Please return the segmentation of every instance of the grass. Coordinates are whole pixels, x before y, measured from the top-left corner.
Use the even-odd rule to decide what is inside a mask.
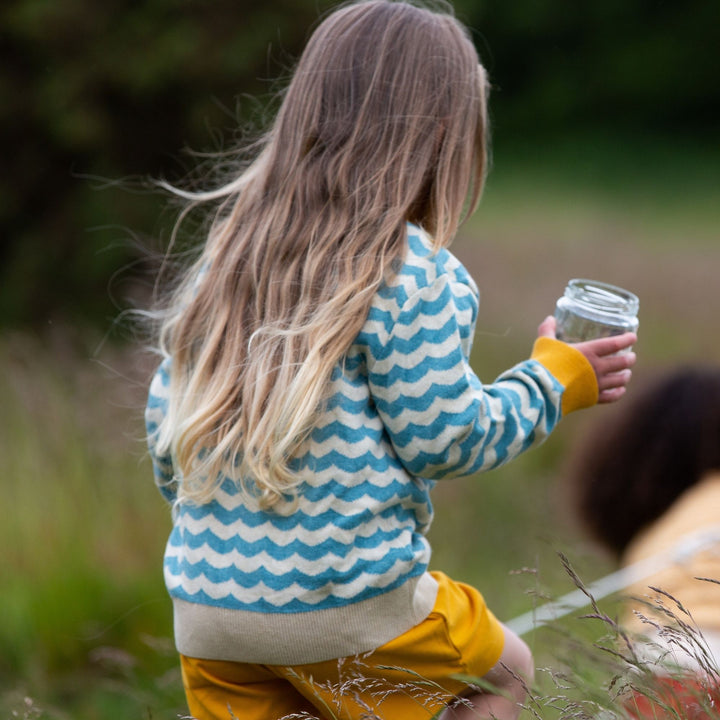
[[[138,416],[141,400],[140,375],[130,378],[116,374],[131,366],[126,352],[105,359],[115,372],[89,360],[90,350],[77,338],[47,339],[42,343],[27,336],[6,336],[0,349],[4,410],[0,427],[0,455],[4,461],[2,489],[6,510],[0,529],[2,553],[0,580],[4,619],[0,626],[0,714],[35,712],[38,706],[51,718],[150,717],[145,708],[153,708],[153,717],[176,717],[183,701],[174,653],[169,639],[171,632],[170,607],[162,582],[159,560],[169,525],[169,516],[151,482],[149,468],[143,456]],[[36,705],[28,706],[24,697],[30,697]]]
[[[571,628],[560,621],[542,628],[547,644],[536,658],[538,665],[537,676],[531,686],[525,684],[527,694],[522,717],[528,720],[633,720],[647,718],[683,720],[708,720],[719,716],[720,688],[720,668],[690,614],[677,599],[666,593],[646,604],[642,617],[649,638],[643,641],[629,637],[613,615],[598,602],[566,557],[560,557],[567,577],[588,598],[587,612],[574,618],[583,625]],[[365,700],[363,720],[389,720],[382,710],[389,690],[386,685],[364,675],[362,658],[346,659],[339,681],[331,687],[330,701],[323,703],[323,717],[305,713],[286,716],[280,720],[341,720],[341,708],[353,691],[359,691]],[[426,702],[437,702],[439,687],[405,670],[391,689],[411,695],[424,708]],[[494,687],[482,679],[465,676],[460,678],[479,690],[494,692]],[[453,703],[455,707],[470,704],[459,696]],[[387,668],[397,674],[398,668]]]
[[[171,610],[161,577],[161,555],[170,524],[169,513],[153,485],[142,439],[142,405],[152,362],[134,347],[116,347],[88,334],[65,327],[42,334],[6,334],[0,341],[0,393],[4,400],[0,423],[1,490],[6,510],[0,529],[0,594],[4,618],[0,626],[0,714],[4,717],[91,720],[96,718],[164,720],[187,714],[172,642]],[[580,139],[548,149],[496,147],[496,166],[480,211],[462,231],[454,248],[478,282],[482,295],[473,364],[485,382],[527,355],[538,323],[550,312],[569,277],[588,276],[628,287],[641,296],[639,356],[635,383],[662,366],[689,361],[706,361],[720,358],[720,340],[715,333],[719,258],[716,160],[691,149],[636,147]],[[436,520],[431,533],[433,566],[479,587],[498,616],[505,621],[574,587],[557,551],[567,553],[577,575],[589,582],[613,568],[586,540],[567,509],[562,481],[563,459],[578,434],[607,409],[596,408],[566,419],[548,442],[511,464],[482,476],[439,484],[435,492]],[[611,620],[614,600],[599,602],[593,618],[578,620],[578,614],[528,637],[539,663],[538,694],[527,713],[542,718],[591,717],[615,694],[628,664],[597,646],[614,648],[619,638]]]

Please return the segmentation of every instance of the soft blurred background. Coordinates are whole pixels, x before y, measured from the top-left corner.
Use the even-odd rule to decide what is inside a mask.
[[[4,158],[0,178],[0,483],[4,510],[0,533],[0,716],[32,718],[175,718],[186,713],[172,643],[171,611],[161,579],[161,558],[170,516],[154,487],[143,443],[142,406],[152,363],[124,311],[148,302],[155,268],[153,254],[164,249],[174,217],[161,196],[146,189],[150,176],[182,182],[206,154],[232,146],[245,126],[260,128],[316,17],[336,4],[325,0],[163,0],[90,2],[86,0],[4,0],[0,11],[0,125]],[[641,301],[636,384],[664,367],[687,362],[720,362],[718,327],[720,253],[719,4],[713,0],[593,0],[575,4],[560,0],[455,0],[456,13],[470,28],[491,78],[494,166],[480,210],[463,229],[454,248],[478,281],[482,298],[473,362],[485,381],[527,356],[536,328],[572,277],[591,277],[633,289]],[[480,587],[503,621],[573,588],[556,554],[563,552],[588,582],[614,569],[573,522],[562,467],[579,434],[612,419],[612,408],[597,408],[569,417],[547,443],[506,468],[437,487],[434,566]],[[542,664],[559,663],[556,637],[546,629],[527,636]]]

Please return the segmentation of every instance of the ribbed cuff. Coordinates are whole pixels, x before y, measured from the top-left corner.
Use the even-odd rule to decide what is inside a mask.
[[[573,411],[593,406],[597,403],[599,394],[597,380],[593,367],[587,359],[579,350],[564,342],[548,337],[540,337],[535,342],[532,353],[531,358],[542,364],[560,383],[564,388],[561,404],[561,409],[563,416]]]

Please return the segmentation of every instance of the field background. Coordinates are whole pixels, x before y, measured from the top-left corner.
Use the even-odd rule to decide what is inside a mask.
[[[5,513],[0,529],[3,617],[0,626],[0,717],[171,719],[185,713],[171,637],[170,607],[161,579],[161,555],[170,523],[168,512],[153,485],[142,439],[142,408],[148,375],[155,361],[135,343],[108,340],[103,333],[65,325],[34,332],[7,332],[0,343],[1,390],[4,408],[0,421],[1,482]],[[720,263],[717,164],[701,147],[667,148],[584,137],[529,156],[526,148],[496,146],[496,165],[480,210],[459,236],[454,248],[478,281],[482,295],[473,362],[485,382],[528,354],[538,322],[551,311],[568,278],[585,275],[634,289],[641,297],[641,323],[635,384],[666,367],[685,362],[719,362],[720,344],[716,330],[720,291],[716,276]],[[562,464],[577,437],[602,417],[611,423],[613,408],[599,407],[566,418],[548,442],[508,466],[480,476],[439,484],[435,491],[436,521],[432,529],[433,566],[481,588],[497,614],[505,621],[574,588],[556,554],[563,551],[588,583],[613,567],[586,539],[567,506]],[[556,636],[545,630],[527,636],[541,663],[551,666],[563,663]]]
[[[146,0],[142,3],[8,0],[0,8],[0,137],[6,150],[0,182],[0,494],[0,718],[71,720],[170,720],[186,714],[172,639],[171,609],[160,574],[163,548],[170,526],[169,511],[154,487],[143,439],[142,411],[153,363],[122,313],[147,302],[156,252],[164,250],[173,216],[147,188],[148,177],[195,181],[202,160],[183,149],[211,152],[232,147],[240,128],[264,126],[278,86],[304,43],[307,28],[337,0],[247,1]],[[472,363],[485,382],[527,356],[538,328],[571,277],[590,277],[626,287],[641,296],[639,357],[632,389],[661,369],[688,362],[719,363],[720,253],[720,90],[717,80],[720,4],[711,0],[614,0],[569,4],[564,0],[452,0],[468,27],[491,76],[494,165],[482,204],[453,247],[477,280],[482,296]],[[478,477],[438,484],[435,493],[436,521],[431,531],[433,566],[481,588],[497,615],[506,621],[574,588],[557,555],[562,551],[587,583],[614,568],[573,522],[563,467],[579,436],[612,419],[614,408],[601,407],[567,417],[549,441],[508,466]],[[589,681],[578,653],[592,654],[605,629],[574,615],[570,619],[527,636],[541,668],[576,670],[572,684],[584,694],[608,678]],[[546,706],[539,715],[553,719],[560,711]],[[542,673],[539,692],[553,694]]]

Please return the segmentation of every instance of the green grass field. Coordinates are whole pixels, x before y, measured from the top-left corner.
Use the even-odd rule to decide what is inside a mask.
[[[163,547],[170,525],[169,512],[154,488],[142,438],[142,406],[152,360],[135,347],[116,347],[76,328],[52,328],[41,338],[28,334],[6,334],[0,341],[0,392],[4,400],[0,423],[1,486],[5,510],[0,530],[0,594],[4,616],[0,625],[0,717],[86,720],[168,720],[187,714],[171,638],[171,610],[160,575]],[[482,296],[473,364],[485,382],[528,354],[538,325],[572,277],[590,277],[625,286],[641,296],[640,335],[635,382],[674,363],[720,361],[717,327],[720,211],[717,161],[701,148],[648,146],[607,140],[569,142],[551,149],[497,146],[495,165],[481,209],[462,230],[454,249],[477,279]],[[574,588],[557,554],[565,553],[581,577],[588,582],[611,570],[611,564],[586,541],[567,508],[562,463],[575,438],[602,414],[611,419],[611,408],[594,408],[566,418],[549,442],[508,466],[481,476],[439,484],[435,492],[436,520],[432,530],[433,567],[480,587],[497,615],[505,621]],[[541,666],[562,672],[569,654],[579,657],[575,642],[592,656],[594,640],[606,629],[572,617],[560,625],[573,642],[562,644],[553,630],[539,630],[527,636]],[[602,691],[602,680],[580,679],[586,694]],[[542,718],[563,714],[549,704],[535,710]]]

